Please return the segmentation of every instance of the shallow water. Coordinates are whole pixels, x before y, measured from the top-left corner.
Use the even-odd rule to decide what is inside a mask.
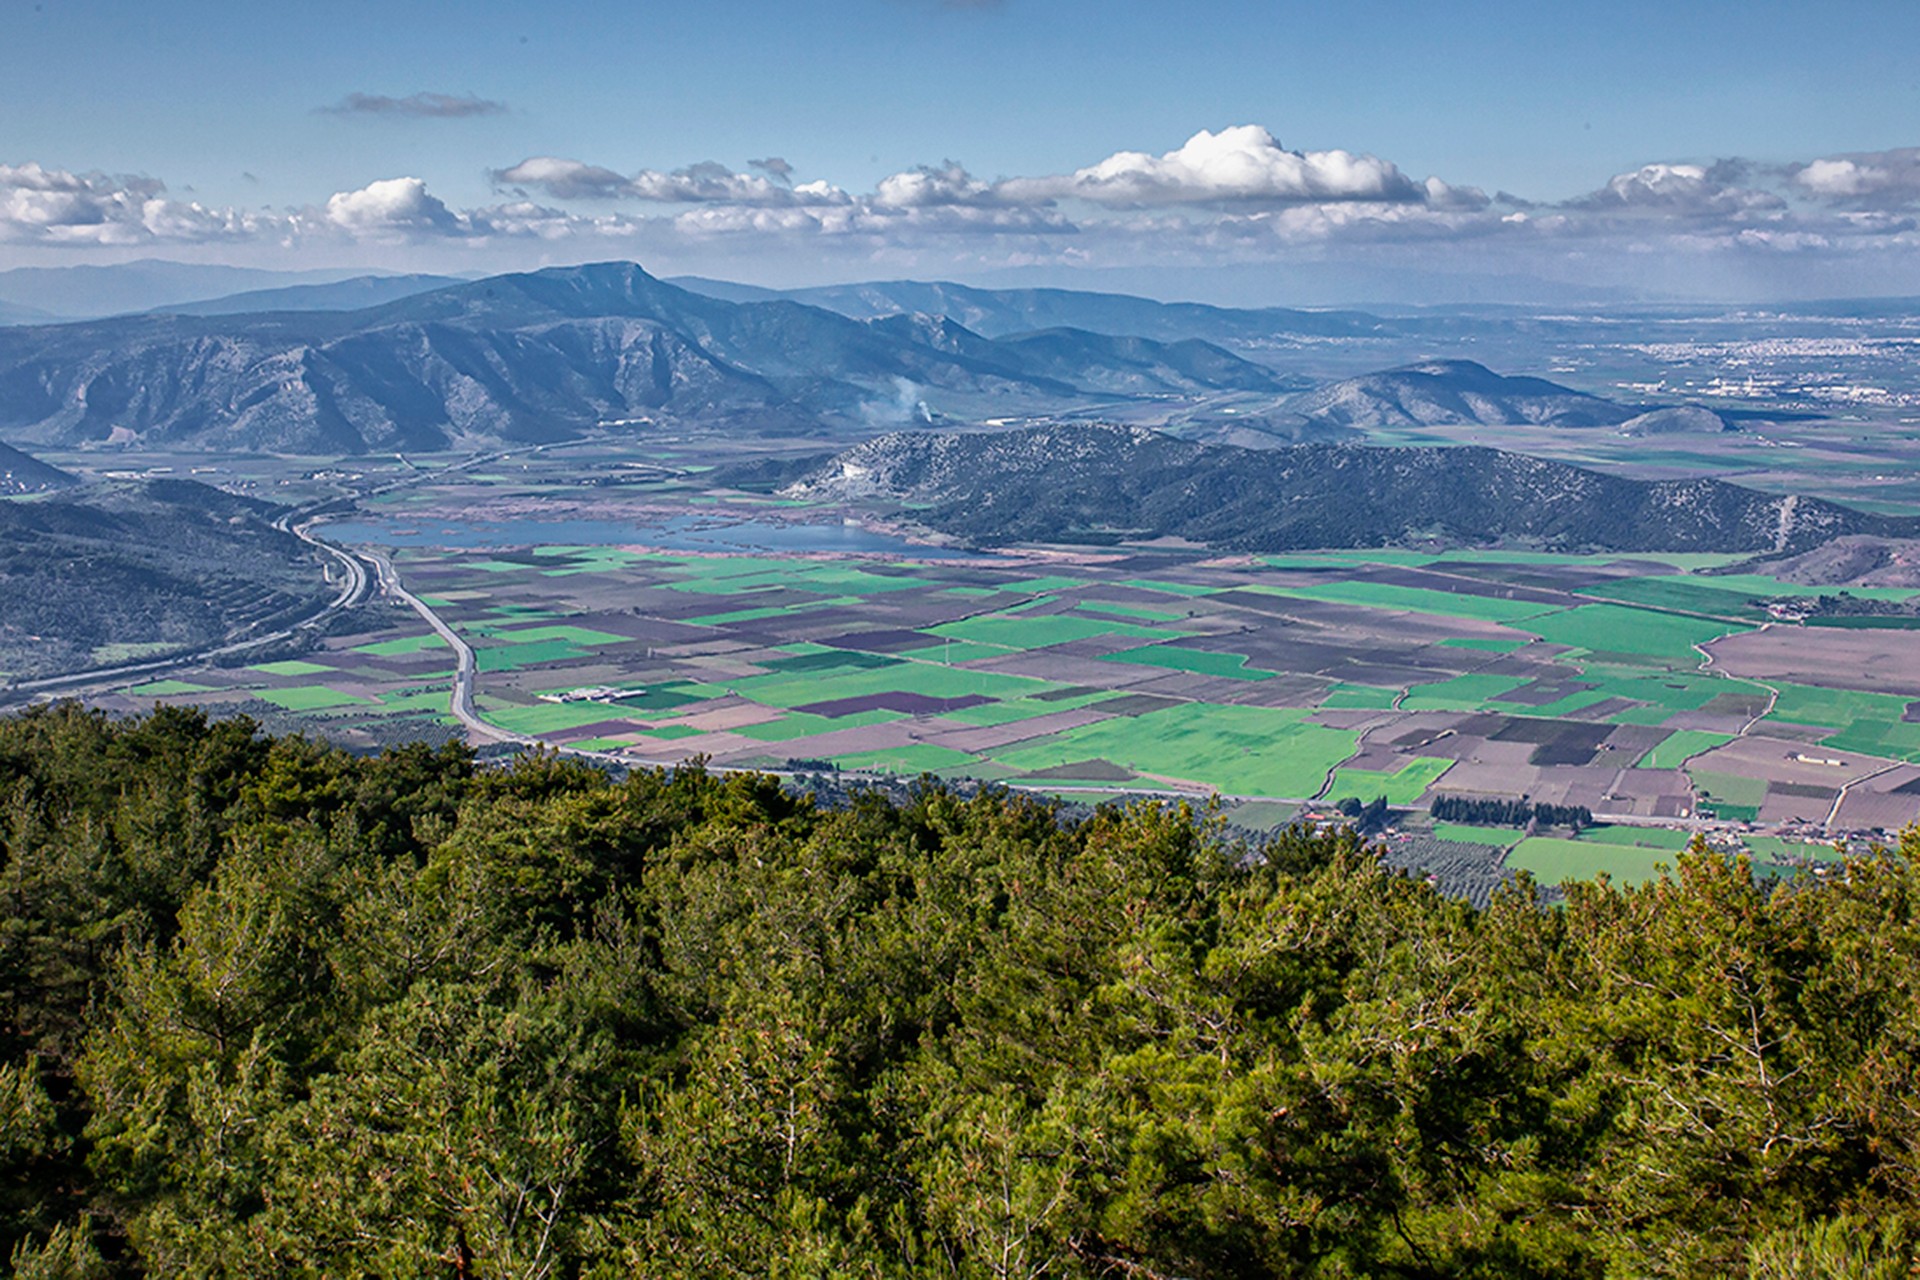
[[[552,545],[648,545],[667,549],[719,553],[805,553],[890,554],[925,559],[951,559],[967,555],[964,551],[913,542],[902,537],[848,524],[778,523],[703,514],[673,515],[653,520],[552,519],[453,520],[409,515],[329,522],[319,532],[335,541],[395,547],[520,548]]]

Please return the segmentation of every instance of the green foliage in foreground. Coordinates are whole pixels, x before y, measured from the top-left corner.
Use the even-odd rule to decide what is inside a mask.
[[[546,757],[487,772],[456,747],[361,758],[172,710],[121,724],[65,707],[1,722],[0,1248],[21,1275],[1509,1277],[1906,1275],[1920,1228],[1920,875],[1914,849],[1836,865],[1822,884],[1758,887],[1744,864],[1683,854],[1677,876],[1627,890],[1577,884],[1550,910],[1523,884],[1479,912],[1388,871],[1351,837],[1286,832],[1257,860],[1184,810],[1137,806],[1066,827],[1032,799],[939,791],[823,812],[759,777],[647,772],[622,782]]]

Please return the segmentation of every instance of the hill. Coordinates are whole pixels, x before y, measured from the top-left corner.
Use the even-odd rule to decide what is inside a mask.
[[[1714,480],[1638,481],[1486,448],[1381,448],[1309,444],[1259,450],[1187,442],[1135,427],[1043,427],[992,434],[888,435],[851,448],[786,488],[791,496],[911,502],[914,517],[931,527],[985,545],[1019,542],[1111,542],[1122,537],[1178,537],[1240,551],[1383,546],[1416,541],[1474,545],[1511,544],[1571,551],[1784,552],[1806,550],[1841,535],[1917,536],[1920,522],[1876,516],[1815,499],[1764,494]]]
[[[70,487],[79,483],[77,478],[4,443],[0,443],[0,495],[13,495],[42,492]]]
[[[730,430],[852,428],[931,417],[1052,411],[1091,398],[1217,389],[1284,391],[1289,383],[1219,348],[1077,333],[1017,343],[993,341],[953,324],[927,326],[905,318],[869,324],[790,301],[732,303],[681,290],[623,262],[496,277],[439,289],[357,311],[217,316],[151,315],[58,326],[0,330],[0,428],[17,440],[73,443],[129,433],[147,443],[320,452],[441,448],[451,443],[564,440],[603,423],[657,421]]]
[[[1503,376],[1475,362],[1464,360],[1433,360],[1336,382],[1289,401],[1285,408],[1310,420],[1359,429],[1396,428],[1459,424],[1548,426],[1572,428],[1614,427],[1645,434],[1726,429],[1727,423],[1712,411],[1696,406],[1656,406],[1630,405],[1583,393],[1540,378]]]
[[[303,610],[325,595],[325,584],[305,544],[270,523],[282,509],[182,479],[94,486],[34,502],[0,502],[0,680],[48,675],[126,660],[138,654],[213,645],[239,627]]]

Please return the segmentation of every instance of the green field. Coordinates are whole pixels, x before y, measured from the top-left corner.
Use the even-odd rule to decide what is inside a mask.
[[[1733,740],[1733,735],[1693,730],[1677,730],[1659,743],[1638,762],[1636,767],[1659,769],[1675,769],[1681,767],[1688,758],[1715,748]]]
[[[1515,689],[1525,682],[1520,677],[1486,674],[1466,674],[1443,681],[1414,686],[1400,703],[1403,710],[1481,710],[1486,702]]]
[[[550,640],[525,643],[494,645],[474,650],[479,672],[496,672],[513,670],[528,666],[565,661],[586,657],[587,653],[564,640]]]
[[[513,706],[489,702],[484,713],[488,722],[517,733],[534,734],[557,732],[589,724],[621,719],[623,714],[618,707],[596,703],[543,703],[532,706]]]
[[[287,660],[254,665],[249,669],[269,675],[287,677],[336,674],[335,668],[303,660]]]
[[[1579,594],[1631,604],[1740,620],[1765,621],[1769,614],[1753,602],[1757,592],[1739,585],[1741,579],[1674,576],[1624,579],[1579,588]],[[1777,589],[1757,593],[1763,595],[1786,594]]]
[[[1393,773],[1342,768],[1337,770],[1325,794],[1332,799],[1351,797],[1367,802],[1384,795],[1390,805],[1402,806],[1414,804],[1426,790],[1452,767],[1453,760],[1417,758]]]
[[[1320,704],[1325,709],[1390,709],[1401,691],[1385,687],[1349,684],[1334,685]]]
[[[1517,627],[1552,643],[1606,653],[1632,654],[1671,659],[1697,665],[1700,659],[1692,647],[1733,631],[1750,629],[1742,626],[1609,604],[1594,604],[1530,618]]]
[[[1602,825],[1588,828],[1577,837],[1578,842],[1628,846],[1676,852],[1687,848],[1692,839],[1692,832],[1662,828],[1619,825]]]
[[[1286,588],[1264,585],[1252,589],[1277,595],[1391,610],[1424,613],[1442,617],[1464,618],[1501,623],[1510,623],[1550,611],[1554,606],[1482,595],[1450,592],[1370,582],[1345,582],[1299,588]]]
[[[407,656],[440,648],[446,647],[446,642],[436,633],[427,634],[356,646],[350,651],[376,656]]]
[[[1556,885],[1569,880],[1592,879],[1603,873],[1618,883],[1639,883],[1655,877],[1659,865],[1673,866],[1676,856],[1674,851],[1604,842],[1547,837],[1531,837],[1514,846],[1506,856],[1506,866],[1527,871],[1543,884]]]
[[[1433,718],[1405,722],[1386,712],[1445,713],[1661,727],[1678,723],[1736,727],[1766,709],[1767,689],[1701,669],[1695,645],[1743,627],[1754,598],[1796,591],[1764,577],[1710,577],[1686,572],[1727,558],[1381,549],[1248,558],[1197,556],[1183,548],[1130,557],[1122,580],[1105,559],[944,562],[630,551],[553,545],[529,550],[402,555],[408,574],[477,648],[487,717],[514,733],[561,734],[604,722],[631,722],[633,732],[586,729],[607,750],[679,741],[725,765],[775,765],[786,756],[835,758],[845,767],[995,778],[1041,786],[1079,770],[1094,785],[1196,784],[1236,796],[1358,798],[1411,806],[1453,767],[1448,760],[1379,753],[1381,744],[1418,742]],[[451,659],[450,649],[406,619],[352,650],[260,667],[296,687],[262,695],[341,725],[417,715],[446,718],[446,694],[370,659]],[[1828,750],[1920,758],[1920,725],[1902,724],[1905,698],[1786,685],[1772,718],[1818,728]],[[1636,763],[1669,770],[1729,739],[1726,732],[1671,732]],[[1766,788],[1704,777],[1705,802],[1729,818],[1756,812]],[[765,722],[705,732],[674,720],[716,697],[744,700],[735,718]],[[1641,857],[1647,839],[1593,832],[1576,843],[1590,857]],[[910,715],[861,702],[892,693],[983,703]],[[535,697],[608,682],[635,690],[608,704],[534,703]],[[1594,598],[1574,607],[1511,598],[1521,580]],[[1442,827],[1440,839],[1514,845],[1521,833]],[[905,720],[915,736],[907,745],[846,752],[905,735],[838,735]],[[1368,566],[1431,567],[1449,577],[1371,581]],[[136,688],[143,696],[192,697],[202,689],[159,681]],[[1572,855],[1548,839],[1522,852],[1546,866]],[[645,620],[644,642],[608,629],[622,613]],[[850,715],[811,714],[798,708],[843,701],[869,708]],[[1073,712],[1105,720],[1044,733]],[[1380,770],[1343,767],[1364,746]],[[1194,702],[1207,688],[1191,676],[1213,677],[1219,703]],[[1642,575],[1594,581],[1595,566]],[[307,680],[380,694],[376,703]],[[852,649],[867,632],[880,651]]]
[[[1356,734],[1306,723],[1302,710],[1202,704],[1192,703],[1127,718],[1117,718],[991,753],[992,758],[1028,773],[1093,758],[1107,759],[1142,773],[1205,782],[1228,794],[1296,798],[1319,794],[1329,771],[1355,752]]]
[[[1449,842],[1492,845],[1501,848],[1512,846],[1522,838],[1521,830],[1513,828],[1486,827],[1459,823],[1435,822],[1431,833],[1438,839]]]
[[[204,693],[212,691],[212,687],[173,679],[164,679],[132,687],[127,690],[129,694],[140,697],[162,697]]]
[[[370,705],[367,700],[320,685],[308,685],[276,689],[258,689],[256,696],[287,711],[312,711],[349,705]]]

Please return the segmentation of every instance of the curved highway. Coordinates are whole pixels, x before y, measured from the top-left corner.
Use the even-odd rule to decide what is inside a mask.
[[[478,714],[473,700],[477,673],[477,655],[471,646],[427,604],[404,586],[389,557],[380,551],[368,549],[356,553],[374,565],[381,590],[405,602],[454,650],[457,659],[449,710],[469,731],[493,741],[545,746],[537,739],[511,733],[488,724]]]

